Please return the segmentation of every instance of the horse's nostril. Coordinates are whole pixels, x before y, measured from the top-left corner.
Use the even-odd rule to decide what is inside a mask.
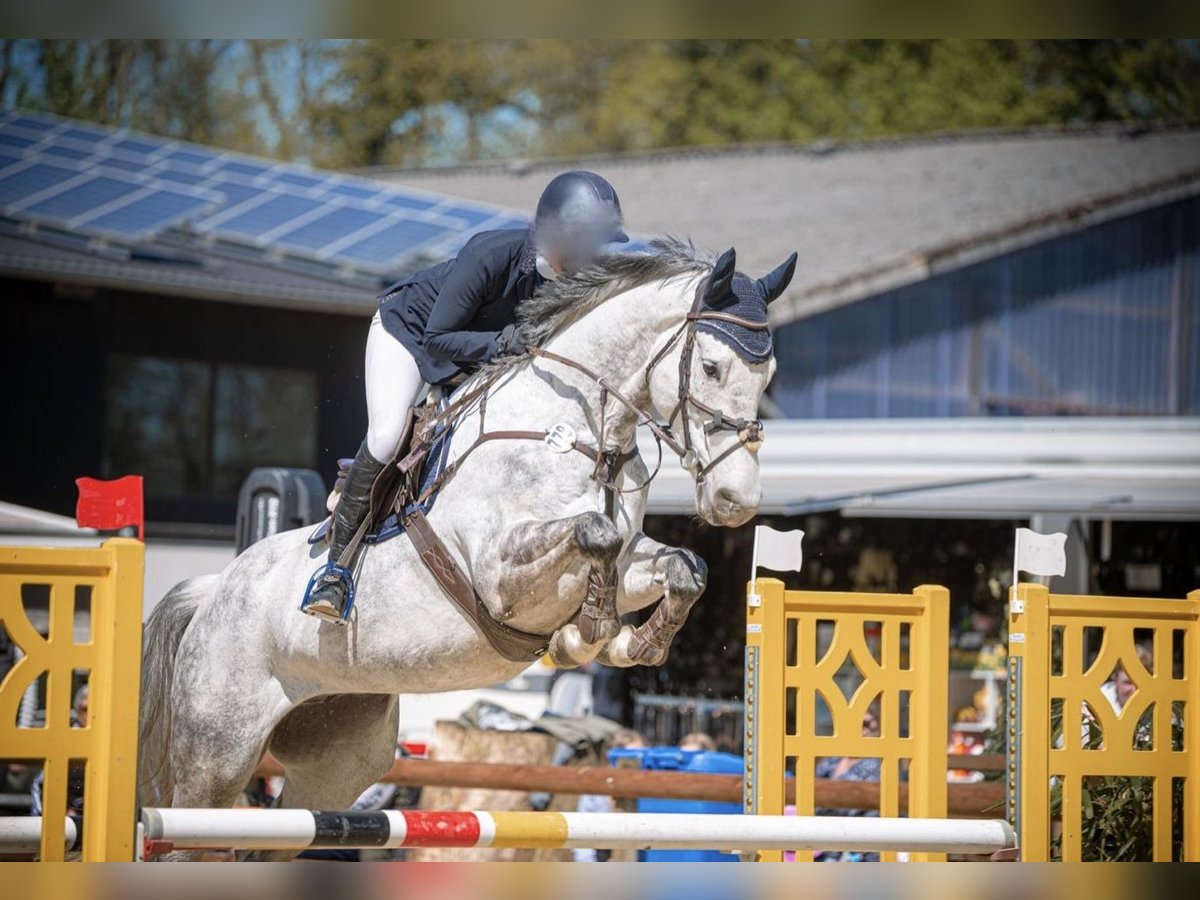
[[[735,493],[728,488],[722,488],[717,493],[717,498],[718,503],[722,503],[729,506],[734,507],[741,505],[739,499]]]

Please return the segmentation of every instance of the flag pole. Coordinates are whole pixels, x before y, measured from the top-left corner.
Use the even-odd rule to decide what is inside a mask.
[[[748,605],[753,606],[759,606],[761,602],[761,598],[756,589],[757,565],[757,558],[759,542],[759,535],[761,526],[755,524],[750,579],[751,589],[748,593],[747,597]]]
[[[1019,527],[1014,530],[1014,549],[1013,566],[1012,583],[1010,587],[1010,601],[1014,599],[1016,595],[1016,589],[1019,582],[1020,560],[1020,529]]]

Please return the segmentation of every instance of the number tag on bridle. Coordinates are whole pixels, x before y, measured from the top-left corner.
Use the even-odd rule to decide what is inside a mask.
[[[554,451],[560,453],[565,453],[572,450],[576,441],[576,433],[574,429],[564,423],[558,423],[548,431],[544,439],[545,443]]]

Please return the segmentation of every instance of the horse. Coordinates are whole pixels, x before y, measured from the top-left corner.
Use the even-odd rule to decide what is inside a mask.
[[[555,664],[660,665],[706,583],[706,564],[690,550],[663,545],[641,532],[651,469],[636,451],[636,427],[649,424],[694,476],[697,516],[714,526],[741,526],[755,515],[761,499],[758,406],[775,369],[765,306],[782,292],[795,268],[795,256],[760,280],[736,272],[732,247],[716,260],[681,241],[663,238],[645,251],[609,256],[579,273],[547,282],[520,312],[530,352],[485,366],[455,391],[457,397],[483,383],[480,398],[458,417],[448,455],[455,468],[427,517],[494,620],[524,633],[553,635],[546,649]],[[478,626],[457,610],[404,535],[367,548],[358,567],[354,613],[344,627],[302,614],[297,603],[326,548],[309,544],[307,528],[274,534],[250,546],[220,573],[193,578],[174,587],[154,609],[145,627],[139,779],[143,805],[217,808],[233,806],[267,750],[286,769],[280,807],[344,809],[392,766],[399,727],[398,694],[483,688],[515,677],[532,662],[501,656]],[[615,602],[596,627],[581,627],[580,614],[598,573],[612,573]],[[542,428],[547,440],[496,440],[472,446],[485,428]],[[596,478],[595,454],[625,460],[609,478]],[[660,604],[641,626],[620,625],[619,614]],[[729,336],[759,341],[757,356]],[[570,449],[594,441],[593,456]]]

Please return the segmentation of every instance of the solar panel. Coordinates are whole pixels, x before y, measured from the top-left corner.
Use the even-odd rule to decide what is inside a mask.
[[[323,179],[293,172],[283,172],[276,175],[271,179],[273,183],[290,185],[300,187],[317,187],[323,185]]]
[[[462,221],[472,228],[477,226],[496,217],[497,213],[494,211],[486,211],[470,209],[462,206],[455,206],[443,210],[444,213]]]
[[[8,146],[20,149],[24,149],[38,142],[36,139],[32,139],[9,133],[0,133],[0,145]]]
[[[78,126],[64,130],[59,136],[85,144],[94,144],[107,138],[112,133],[101,129],[82,126]]]
[[[110,146],[124,151],[149,155],[160,149],[161,145],[139,140],[131,139],[127,138],[116,142]]]
[[[377,187],[368,187],[351,183],[339,183],[334,185],[329,189],[329,193],[340,196],[361,199],[375,199],[381,197],[381,190]]]
[[[323,205],[320,201],[296,196],[277,194],[264,202],[260,203],[229,219],[220,222],[214,229],[220,232],[233,232],[252,237],[256,237],[273,230],[299,216],[310,212]]]
[[[168,169],[163,169],[155,172],[153,177],[162,180],[191,185],[196,185],[207,180],[207,176],[178,170]]]
[[[271,170],[272,166],[246,162],[235,160],[228,160],[219,165],[215,171],[219,173],[229,173],[251,177],[256,177],[264,174]]]
[[[377,191],[376,195],[384,207],[399,209],[429,210],[441,203],[440,199],[429,199],[413,195],[391,194],[381,191]]]
[[[148,168],[147,162],[137,162],[122,158],[113,156],[105,156],[98,159],[98,164],[105,167],[130,172],[142,173]]]
[[[160,190],[81,223],[81,227],[91,230],[124,234],[146,234],[200,212],[207,205],[204,200],[195,196],[177,192]]]
[[[131,193],[129,182],[101,175],[92,177],[74,186],[69,190],[61,191],[37,202],[23,210],[30,215],[68,221],[92,210],[96,207]]]
[[[26,116],[13,116],[7,124],[9,124],[20,127],[30,131],[41,132],[48,131],[58,126],[55,123]]]
[[[423,222],[401,221],[388,227],[342,249],[338,255],[354,260],[384,266],[402,259],[412,253],[423,243],[431,241],[449,233],[446,229]]]
[[[225,180],[206,180],[203,185],[208,189],[219,193],[225,196],[224,208],[232,207],[263,195],[263,190],[237,182]]]
[[[356,232],[383,219],[380,213],[343,206],[289,232],[278,235],[277,239],[281,244],[319,251]]]
[[[408,258],[451,253],[479,228],[524,225],[526,221],[513,212],[357,178],[52,116],[0,110],[0,205],[7,216],[93,233],[141,240],[191,219],[195,228],[229,243],[261,248],[268,242],[327,265],[346,266],[387,276]]]
[[[0,178],[0,206],[6,206],[39,193],[77,176],[76,171],[47,163],[36,163]]]
[[[204,154],[188,149],[179,149],[165,155],[165,159],[175,162],[187,163],[199,167],[205,166],[210,163],[216,158],[215,154]]]
[[[46,154],[79,161],[87,158],[93,155],[88,152],[64,145],[52,145],[44,148],[42,152]]]

